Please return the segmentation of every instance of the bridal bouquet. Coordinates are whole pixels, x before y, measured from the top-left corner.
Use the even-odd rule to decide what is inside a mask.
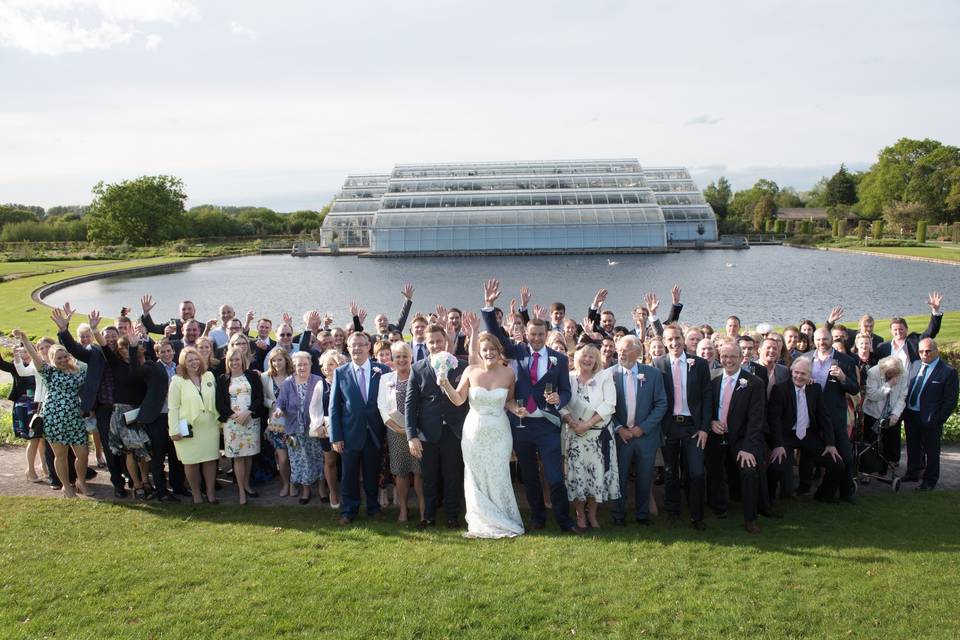
[[[458,367],[458,361],[456,357],[448,352],[444,351],[430,356],[430,365],[436,373],[438,379],[445,378],[450,370]]]

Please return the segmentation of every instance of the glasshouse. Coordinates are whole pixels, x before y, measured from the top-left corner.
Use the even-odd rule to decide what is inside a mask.
[[[323,224],[323,241],[326,246],[369,247],[372,253],[511,253],[544,251],[664,248],[671,242],[717,240],[715,215],[685,168],[643,169],[636,159],[566,161],[427,164],[398,164],[390,174],[354,175],[347,178]]]

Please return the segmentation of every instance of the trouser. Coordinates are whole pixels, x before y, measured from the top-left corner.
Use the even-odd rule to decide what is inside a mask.
[[[649,498],[654,477],[656,453],[660,439],[659,430],[639,438],[634,438],[626,442],[622,441],[619,436],[615,435],[620,491],[620,498],[614,501],[612,512],[614,519],[621,520],[626,518],[626,497],[630,466],[632,462],[636,461],[636,469],[634,507],[635,518],[643,520],[649,518]]]
[[[343,478],[341,489],[341,515],[352,519],[358,516],[360,505],[361,476],[366,503],[367,515],[374,515],[380,511],[380,506],[378,500],[378,484],[381,455],[380,447],[367,432],[362,449],[358,450],[344,450],[341,455],[342,462]]]
[[[727,436],[709,433],[705,455],[707,491],[709,504],[719,514],[727,513],[729,507],[728,480],[733,490],[732,479],[735,474],[738,480],[734,494],[741,502],[745,522],[756,521],[759,505],[761,455],[755,453],[756,466],[751,467],[737,461],[738,449],[725,441]]]
[[[834,425],[834,431],[835,445],[843,461],[845,468],[845,473],[841,473],[841,479],[839,482],[839,495],[843,498],[847,498],[853,496],[854,478],[855,469],[853,448],[847,433],[846,425],[845,423],[839,426]],[[821,492],[824,486],[821,483]]]
[[[688,507],[692,521],[703,521],[704,507],[704,451],[698,447],[696,438],[691,433],[678,436],[668,436],[663,446],[663,453],[666,479],[665,488],[665,508],[671,515],[679,515],[681,508],[681,463],[687,483],[686,491]]]
[[[575,524],[570,515],[569,501],[563,474],[563,467],[560,432],[558,428],[546,419],[538,418],[525,418],[522,427],[514,427],[512,431],[514,444],[514,450],[517,456],[528,503],[531,509],[534,523],[541,525],[546,522],[546,511],[537,462],[538,456],[550,489],[551,500],[555,518],[559,527],[564,530],[574,528]]]
[[[157,419],[146,426],[146,430],[150,438],[151,446],[151,458],[150,465],[154,486],[160,496],[167,493],[167,479],[164,467],[164,459],[169,457],[169,474],[170,486],[174,492],[186,493],[184,469],[177,456],[175,448],[168,434],[168,414],[162,412]]]
[[[44,451],[44,458],[49,472],[50,482],[53,485],[60,485],[64,484],[57,474],[55,466],[55,456],[51,444],[47,441]],[[69,482],[66,484],[74,484],[77,478],[75,466],[76,456],[71,446],[68,446],[68,459]]]
[[[803,440],[789,439],[784,444],[786,455],[780,462],[771,462],[768,468],[769,494],[772,498],[776,493],[779,485],[782,495],[791,495],[793,491],[793,469],[795,458],[795,450],[800,450],[799,469],[800,487],[809,491],[814,468],[821,465],[826,469],[817,495],[832,496],[836,489],[844,480],[843,463],[834,461],[829,455],[823,455],[824,443],[814,435],[807,435]]]
[[[424,520],[435,521],[439,495],[442,489],[443,506],[448,520],[459,520],[463,502],[463,464],[461,442],[449,426],[443,426],[439,443],[422,442],[422,452],[421,467],[425,507]]]
[[[919,477],[922,469],[922,484],[931,487],[935,487],[938,481],[940,472],[940,453],[943,425],[932,426],[922,424],[919,413],[908,409],[905,413],[905,423],[907,454],[907,475],[913,477]]]
[[[900,460],[902,444],[901,439],[901,431],[898,423],[880,430],[879,434],[880,444],[880,451],[884,459],[888,462],[894,464],[898,464]],[[868,443],[876,442],[877,436],[873,429],[877,419],[864,413],[863,435],[864,441]]]
[[[113,453],[110,448],[109,443],[109,439],[110,423],[113,412],[113,406],[106,404],[98,404],[95,411],[98,432],[106,460],[107,465],[110,475],[111,484],[116,488],[123,489],[125,485],[124,473],[125,471],[125,462],[124,458]]]

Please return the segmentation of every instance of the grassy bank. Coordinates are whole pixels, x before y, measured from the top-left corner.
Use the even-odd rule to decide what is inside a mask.
[[[956,637],[960,632],[960,608],[950,597],[960,564],[955,532],[960,523],[960,493],[863,498],[857,507],[792,503],[783,521],[765,521],[762,536],[748,538],[735,518],[710,522],[708,531],[698,535],[688,525],[600,530],[594,537],[572,538],[549,532],[500,541],[469,541],[444,529],[423,534],[387,521],[339,529],[329,508],[163,507],[46,499],[0,498],[4,519],[0,572],[6,577],[0,595],[0,624],[6,637],[215,637],[448,638],[667,637],[889,638]]]

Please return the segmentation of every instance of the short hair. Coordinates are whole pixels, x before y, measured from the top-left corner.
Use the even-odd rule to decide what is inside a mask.
[[[885,375],[894,369],[900,375],[905,374],[903,365],[899,358],[895,356],[887,356],[879,361],[877,364],[882,375],[887,376]]]
[[[731,315],[726,318],[726,321],[735,320],[738,325],[742,325],[740,318],[735,315]]]
[[[890,321],[890,328],[895,324],[899,324],[903,325],[904,329],[908,329],[908,323],[903,317],[895,316]]]
[[[742,356],[742,351],[737,341],[731,340],[726,340],[717,345],[717,354],[719,358],[720,352],[723,348],[727,347],[731,348],[735,350],[737,354]]]
[[[801,363],[805,363],[807,368],[812,371],[812,363],[810,359],[805,357],[801,357],[794,360],[790,367],[791,371],[797,368]]]
[[[836,330],[840,330],[845,332],[848,328],[846,326],[840,323],[835,323],[831,330],[831,331]]]
[[[369,335],[362,331],[358,331],[350,334],[348,341],[352,341],[356,338],[361,338],[369,343],[370,339]]]
[[[185,363],[188,356],[192,355],[196,355],[200,362],[200,370],[199,372],[201,377],[207,372],[207,364],[197,349],[192,346],[187,346],[182,349],[179,356],[176,370],[176,374],[184,379],[188,379],[189,375],[187,372]]]
[[[420,323],[429,324],[427,319],[422,313],[417,313],[411,321],[411,326],[416,323]]]
[[[667,331],[675,331],[679,333],[682,338],[684,335],[683,329],[678,325],[674,323],[668,323],[664,328],[664,337]]]
[[[338,366],[340,365],[342,354],[335,349],[328,349],[319,356],[319,364],[322,370],[324,368],[332,361]]]
[[[458,315],[462,315],[462,311],[458,308],[454,307],[452,307],[448,309],[448,314],[451,313],[457,313]]]
[[[440,333],[445,339],[447,336],[445,329],[441,325],[433,323],[429,325],[426,330],[426,334],[427,333],[431,334]]]
[[[403,341],[398,341],[387,345],[390,350],[392,355],[397,355],[401,353],[405,353],[408,355],[412,356],[412,350],[409,344]]]
[[[701,333],[705,335],[709,333],[711,335],[715,332],[714,328],[708,324],[703,324],[698,327]]]
[[[193,301],[189,300],[182,300],[179,305],[190,304],[195,306]]]
[[[743,341],[747,342],[751,344],[756,344],[757,341],[749,334],[743,334],[737,337],[737,341],[738,343]]]
[[[301,360],[305,360],[308,365],[312,366],[312,360],[311,356],[309,352],[303,351],[298,351],[291,354],[291,362]]]
[[[235,345],[231,345],[228,349],[225,356],[225,368],[227,373],[229,374],[229,366],[231,358],[235,355],[239,355],[240,357],[241,363],[243,370],[247,370],[250,363],[249,350],[245,351],[239,348]]]
[[[574,355],[574,369],[578,371],[580,370],[580,362],[584,354],[592,354],[594,358],[594,362],[591,373],[595,374],[602,369],[603,365],[602,361],[602,357],[596,346],[588,343],[581,346],[577,349]]]
[[[784,334],[788,331],[792,331],[796,333],[800,333],[799,329],[797,326],[793,325],[789,325],[784,328]]]
[[[564,303],[560,302],[553,302],[550,306],[550,312],[559,311],[563,311],[565,314],[566,308]]]
[[[265,362],[267,375],[272,376],[277,376],[282,373],[276,370],[273,363],[273,359],[278,355],[282,356],[284,360],[284,369],[283,374],[288,376],[294,373],[292,357],[288,351],[282,347],[278,346],[271,350],[267,355]]]
[[[543,319],[537,318],[531,318],[527,323],[527,328],[536,327],[542,327],[546,328],[546,323]]]
[[[375,344],[373,348],[373,352],[378,353],[384,349],[389,350],[391,349],[391,345],[388,341],[378,340]]]
[[[164,347],[169,347],[175,351],[176,349],[172,342],[168,338],[164,338],[157,341],[154,348],[155,352]]]
[[[272,324],[273,324],[271,319],[266,317],[261,317],[257,322],[258,325],[263,322],[264,322],[268,323],[272,328]]]
[[[600,313],[601,317],[605,315],[615,316],[614,312],[608,309],[605,309]]]

